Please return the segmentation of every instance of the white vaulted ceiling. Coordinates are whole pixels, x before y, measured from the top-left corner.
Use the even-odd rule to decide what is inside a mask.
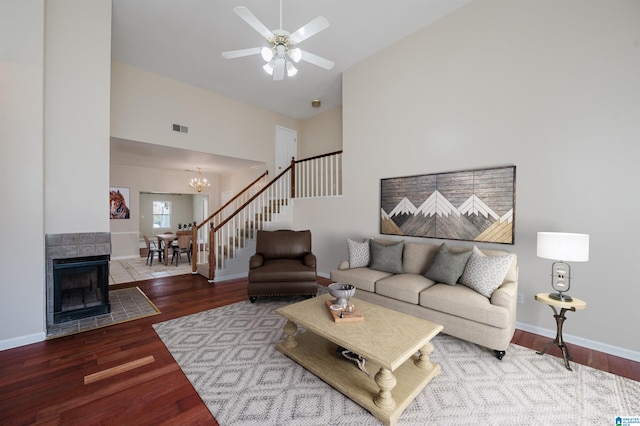
[[[279,28],[280,12],[280,0],[113,0],[112,41],[112,58],[150,72],[205,89],[297,119],[306,119],[313,115],[341,105],[341,78],[342,72],[368,57],[469,2],[471,0],[282,0],[283,29],[293,32],[318,16],[324,16],[330,22],[330,27],[301,43],[303,49],[335,62],[335,67],[329,71],[305,62],[297,64],[299,71],[296,76],[275,82],[262,68],[264,62],[260,55],[234,59],[223,59],[220,52],[267,45],[265,39],[232,11],[235,6],[245,6],[271,30]],[[314,98],[322,99],[322,108],[314,109],[309,103]]]

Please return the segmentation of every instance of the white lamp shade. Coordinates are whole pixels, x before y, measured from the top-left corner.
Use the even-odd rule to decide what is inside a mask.
[[[549,232],[537,232],[537,256],[543,258],[562,261],[568,261],[585,262],[589,260],[589,234],[584,234]]]

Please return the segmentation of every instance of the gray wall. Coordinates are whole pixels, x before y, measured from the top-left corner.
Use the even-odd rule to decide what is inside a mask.
[[[346,240],[373,236],[379,233],[379,187],[381,178],[472,169],[516,164],[517,168],[515,246],[479,244],[481,248],[502,248],[518,253],[520,270],[519,291],[524,294],[525,303],[518,306],[518,326],[537,332],[554,333],[555,325],[550,308],[533,300],[536,293],[549,291],[551,261],[536,257],[536,232],[541,231],[579,232],[591,234],[591,261],[573,264],[572,295],[587,301],[587,309],[569,314],[564,330],[571,342],[640,360],[640,343],[636,329],[640,321],[640,288],[635,277],[640,230],[636,224],[640,209],[637,186],[640,181],[640,36],[640,2],[631,0],[539,1],[477,0],[343,73],[343,137],[344,195],[342,199],[295,201],[295,227],[312,229],[320,273],[327,273],[347,256]],[[409,240],[433,242],[438,240],[405,238]]]
[[[140,235],[146,235],[151,238],[155,235],[169,231],[177,231],[178,224],[192,223],[194,221],[193,196],[189,194],[160,194],[140,193],[139,205],[140,211]],[[172,203],[171,222],[171,227],[167,228],[153,228],[152,206],[154,201],[168,201]]]

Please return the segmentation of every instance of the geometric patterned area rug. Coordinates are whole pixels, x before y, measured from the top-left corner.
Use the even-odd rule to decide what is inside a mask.
[[[47,339],[55,338],[86,331],[159,314],[159,310],[137,286],[129,288],[114,290],[109,290],[110,313],[65,322],[49,326],[47,330]]]
[[[274,312],[276,308],[302,300],[289,298],[265,298],[253,304],[246,301],[155,324],[155,330],[220,425],[224,426],[311,425],[380,425],[378,421],[362,408],[275,349],[275,344],[283,339],[285,319]],[[615,418],[640,415],[640,383],[572,362],[573,371],[566,370],[561,359],[548,355],[538,355],[532,350],[512,344],[503,360],[499,361],[485,348],[440,333],[432,342],[435,348],[430,358],[441,365],[442,370],[403,412],[397,425],[467,425],[471,424],[522,425],[616,425]],[[335,363],[349,362],[336,357]]]

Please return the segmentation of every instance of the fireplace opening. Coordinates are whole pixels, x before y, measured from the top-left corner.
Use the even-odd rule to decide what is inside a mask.
[[[54,309],[54,323],[59,323],[109,313],[110,309],[108,290],[108,277],[109,255],[64,259],[53,259]]]

